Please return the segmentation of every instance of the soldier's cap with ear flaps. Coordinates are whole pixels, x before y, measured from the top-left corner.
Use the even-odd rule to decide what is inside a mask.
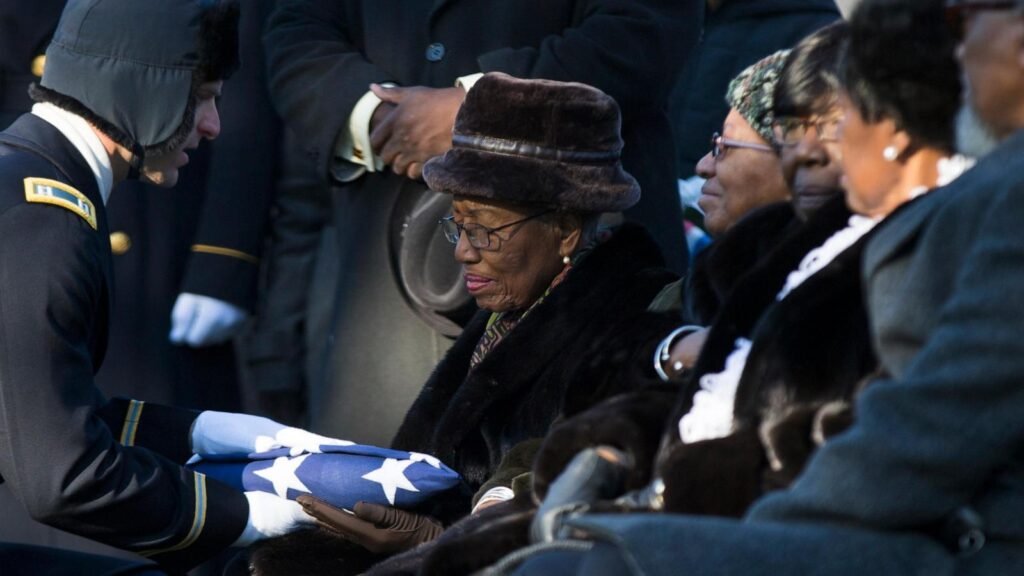
[[[175,148],[187,139],[193,127],[197,90],[201,83],[227,78],[238,67],[238,27],[239,7],[236,1],[202,0],[69,0],[46,53],[46,63],[42,79],[29,90],[35,101],[49,102],[83,117],[120,145],[136,152],[159,154]]]

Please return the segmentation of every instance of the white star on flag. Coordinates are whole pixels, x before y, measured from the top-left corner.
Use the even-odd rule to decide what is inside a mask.
[[[386,458],[381,467],[366,474],[361,478],[381,484],[383,490],[390,504],[394,506],[395,500],[396,489],[400,488],[407,491],[420,492],[408,479],[404,474],[404,470],[409,466],[414,463],[414,460],[399,460],[392,458]]]
[[[425,454],[414,452],[410,452],[410,460],[417,462],[425,462],[430,465],[436,469],[440,469],[441,462],[438,458]]]
[[[272,466],[264,469],[254,471],[253,474],[269,480],[273,485],[275,493],[282,498],[287,498],[287,489],[291,488],[308,493],[312,493],[296,475],[296,470],[311,454],[306,454],[295,458],[281,457],[276,458]]]

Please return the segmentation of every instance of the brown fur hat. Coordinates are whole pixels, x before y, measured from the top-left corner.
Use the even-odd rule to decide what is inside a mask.
[[[455,121],[452,149],[425,164],[423,175],[429,187],[435,191],[470,197],[500,200],[523,204],[543,205],[584,212],[607,212],[624,210],[639,201],[640,191],[636,180],[622,168],[620,157],[623,144],[620,134],[621,117],[618,105],[610,96],[588,85],[544,80],[523,80],[500,73],[489,73],[482,77],[468,93]]]

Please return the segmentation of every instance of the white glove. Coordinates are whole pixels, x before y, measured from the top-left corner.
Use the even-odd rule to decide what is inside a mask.
[[[171,329],[169,338],[172,343],[200,347],[223,343],[238,333],[248,315],[246,311],[232,304],[215,298],[185,292],[179,294],[171,313]]]
[[[232,546],[240,547],[249,545],[260,540],[284,535],[305,527],[315,525],[315,519],[305,513],[299,503],[268,493],[255,491],[244,492],[249,504],[249,515],[246,527],[242,533]]]
[[[203,411],[197,418],[192,429],[192,448],[194,453],[204,456],[246,455],[255,452],[263,452],[278,448],[290,448],[290,456],[296,456],[304,452],[319,453],[321,445],[352,445],[352,442],[322,436],[297,428],[286,426],[268,418],[246,414],[211,411]]]

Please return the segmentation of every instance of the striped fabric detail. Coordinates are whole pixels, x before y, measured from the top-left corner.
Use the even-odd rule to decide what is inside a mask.
[[[142,411],[144,406],[144,402],[135,400],[131,400],[126,414],[120,437],[120,444],[124,446],[134,446],[135,439]]]
[[[190,546],[196,542],[200,536],[205,526],[207,511],[207,498],[206,475],[197,472],[193,472],[194,478],[194,487],[195,501],[193,521],[189,531],[180,543],[174,546],[162,549],[145,551],[140,552],[140,555],[147,557],[176,551],[184,549]]]
[[[196,244],[191,247],[192,252],[211,254],[229,257],[241,260],[253,264],[259,264],[259,258],[245,252],[229,248],[211,245],[201,244]]]

